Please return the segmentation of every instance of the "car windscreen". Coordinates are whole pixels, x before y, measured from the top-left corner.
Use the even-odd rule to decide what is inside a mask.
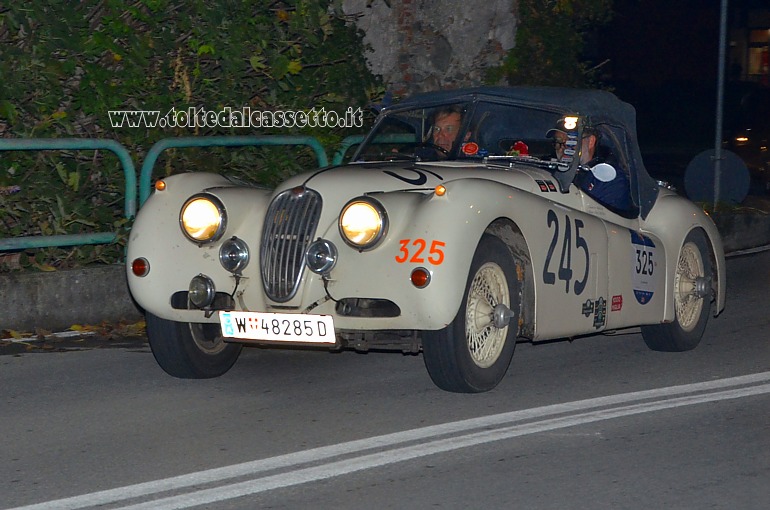
[[[517,105],[483,101],[464,103],[451,103],[391,111],[381,117],[370,135],[358,151],[356,159],[360,161],[411,159],[422,161],[481,159],[487,156],[528,155],[546,159],[554,156],[551,140],[545,136],[563,114],[558,112]]]

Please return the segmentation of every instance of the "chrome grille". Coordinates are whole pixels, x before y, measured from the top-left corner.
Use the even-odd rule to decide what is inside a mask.
[[[309,244],[313,239],[321,213],[322,201],[318,193],[300,186],[280,193],[272,202],[266,216],[260,250],[260,261],[263,286],[268,297],[276,302],[284,302],[293,298],[297,292],[305,264],[304,255]]]

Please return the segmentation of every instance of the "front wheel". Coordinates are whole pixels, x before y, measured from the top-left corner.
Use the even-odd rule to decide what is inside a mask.
[[[711,296],[712,266],[706,237],[701,231],[693,231],[687,237],[680,251],[673,282],[673,297],[675,309],[675,320],[669,323],[646,326],[641,328],[644,341],[650,349],[658,351],[677,352],[694,349],[700,342],[709,318]]]
[[[472,261],[465,291],[460,308],[454,320],[442,330],[424,332],[422,336],[424,362],[431,378],[438,387],[447,391],[469,393],[481,392],[491,390],[501,381],[507,370],[514,352],[517,333],[520,301],[516,267],[507,247],[500,239],[484,234],[477,248]]]
[[[192,379],[211,378],[221,376],[231,368],[239,356],[242,346],[238,344],[225,343],[220,333],[219,324],[183,323],[162,319],[147,312],[146,317],[146,326],[149,343],[154,357],[163,370],[174,377]]]

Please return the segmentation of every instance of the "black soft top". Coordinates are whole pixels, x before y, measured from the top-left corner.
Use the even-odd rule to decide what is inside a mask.
[[[629,166],[632,170],[631,181],[638,194],[636,198],[643,219],[650,212],[658,194],[658,183],[648,174],[644,166],[638,144],[636,129],[636,112],[633,106],[621,100],[611,93],[603,90],[553,87],[509,87],[489,86],[428,92],[414,95],[384,109],[383,113],[422,106],[427,107],[434,105],[467,101],[487,101],[512,104],[542,110],[551,111],[559,115],[574,114],[587,118],[594,125],[607,124],[624,131],[627,142],[627,157],[634,163]]]

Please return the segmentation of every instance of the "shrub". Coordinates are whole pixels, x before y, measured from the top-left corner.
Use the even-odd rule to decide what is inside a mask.
[[[519,0],[519,24],[517,30],[515,47],[509,51],[502,65],[490,71],[489,79],[494,82],[504,79],[509,85],[534,85],[582,87],[594,84],[594,76],[587,62],[583,60],[584,40],[588,32],[611,20],[613,0]]]
[[[137,169],[151,145],[163,137],[178,136],[300,134],[315,136],[329,147],[350,132],[342,129],[307,128],[293,130],[211,127],[111,127],[108,110],[187,110],[191,108],[219,111],[227,106],[265,111],[324,109],[341,112],[350,107],[363,107],[382,94],[381,82],[366,69],[360,32],[335,7],[336,3],[320,0],[284,0],[265,2],[226,0],[159,0],[58,2],[31,0],[0,9],[0,137],[87,137],[116,139],[132,152]],[[122,216],[123,174],[116,157],[102,151],[0,152],[0,189],[21,188],[16,194],[0,194],[0,237],[123,230],[129,225]],[[220,171],[272,186],[287,176],[315,165],[315,158],[309,149],[284,148],[168,150],[158,162],[159,175],[192,170]],[[61,267],[121,259],[123,236],[116,246],[86,246],[68,250],[47,248],[22,259],[22,266]]]

